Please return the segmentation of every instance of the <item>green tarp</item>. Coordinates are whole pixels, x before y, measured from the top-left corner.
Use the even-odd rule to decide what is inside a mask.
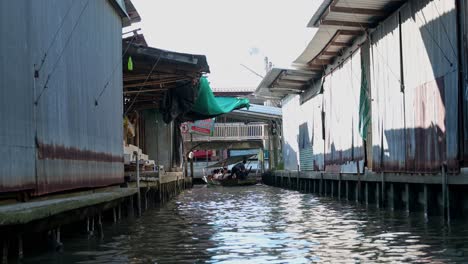
[[[247,109],[250,105],[249,99],[245,98],[225,97],[215,97],[212,91],[208,81],[206,77],[201,77],[199,85],[198,95],[194,104],[189,113],[185,114],[185,120],[199,120],[206,119],[218,116],[224,114],[228,113],[234,110],[247,107]]]

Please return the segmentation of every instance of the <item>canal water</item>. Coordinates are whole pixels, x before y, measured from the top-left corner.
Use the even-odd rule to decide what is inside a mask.
[[[450,226],[444,225],[438,217],[425,221],[424,215],[388,211],[344,201],[340,202],[334,199],[261,185],[246,187],[214,188],[198,186],[186,191],[173,200],[158,208],[150,209],[140,218],[126,219],[117,224],[109,224],[104,228],[105,235],[103,239],[76,234],[63,239],[64,245],[62,252],[50,253],[26,259],[24,263],[242,263],[380,263],[445,263],[468,262],[468,229],[464,221],[452,222]]]

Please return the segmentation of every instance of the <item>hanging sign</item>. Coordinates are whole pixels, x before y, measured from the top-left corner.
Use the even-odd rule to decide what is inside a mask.
[[[212,119],[199,120],[192,122],[190,122],[186,123],[188,124],[189,132],[192,133],[209,136],[212,136],[214,131],[214,118],[210,118]]]

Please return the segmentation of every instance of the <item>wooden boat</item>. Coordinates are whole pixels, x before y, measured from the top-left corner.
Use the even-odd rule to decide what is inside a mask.
[[[204,176],[203,179],[208,185],[217,186],[243,186],[254,185],[258,183],[259,183],[257,177],[248,177],[245,179],[228,179],[230,178],[222,179],[217,179],[209,178],[206,176]]]
[[[250,170],[248,172],[245,178],[243,179],[230,178],[228,173],[223,174],[221,178],[217,179],[213,176],[215,169],[223,169],[227,166],[238,163],[245,159],[251,158],[256,155],[246,155],[242,156],[237,156],[228,158],[205,168],[204,173],[203,179],[208,185],[213,186],[242,186],[255,185],[261,181],[255,176],[249,176]],[[210,174],[207,174],[206,171],[212,169],[213,169]]]

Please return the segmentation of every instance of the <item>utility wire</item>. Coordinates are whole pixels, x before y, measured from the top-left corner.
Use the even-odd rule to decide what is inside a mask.
[[[448,33],[447,28],[443,20],[444,19],[441,19],[441,23],[444,30],[444,32],[450,45],[452,49],[453,54],[456,58],[457,54],[456,50],[450,38]],[[437,3],[434,2],[433,4],[437,13],[438,13],[439,17],[443,18],[437,7]]]
[[[97,106],[99,101],[99,100],[105,91],[108,86],[109,86],[110,82],[111,79],[118,67],[118,66],[122,64],[122,61],[118,61],[109,77],[106,82],[104,86],[99,94],[95,99],[95,106]],[[127,46],[123,54],[122,55],[122,59],[123,59],[127,52],[129,48],[133,43],[134,40],[136,39],[137,35],[135,34]]]
[[[450,65],[452,68],[453,64],[452,61],[449,59],[447,55],[444,51],[440,44],[435,38],[431,31],[425,27],[423,27],[425,30],[429,35],[431,39],[436,45],[439,49],[444,57]],[[424,23],[427,24],[427,21],[424,14],[423,10],[421,10],[422,15],[424,19],[424,20],[422,19],[420,14],[418,12],[417,14],[418,18]],[[450,43],[450,40],[449,41]],[[450,44],[451,46],[451,43]]]
[[[89,5],[90,0],[88,0],[81,11],[78,18],[73,27],[71,32],[68,37],[63,48],[54,64],[52,69],[47,76],[46,82],[45,83],[41,91],[35,101],[35,105],[37,105],[41,97],[44,92],[48,87],[48,83],[49,83],[51,77],[55,71],[58,65],[60,60],[69,44],[72,37],[79,23],[84,12],[87,8]]]
[[[137,98],[141,92],[143,88],[151,76],[153,72],[160,60],[162,55],[163,51],[161,51],[157,59],[153,65],[143,84],[140,87],[137,94],[136,94],[131,103],[128,107],[126,111],[124,112],[124,116],[125,116],[134,104]]]
[[[74,3],[79,2],[75,0],[72,0],[70,6],[61,21],[59,26],[56,31],[48,47],[45,52],[40,65],[38,69],[38,72],[40,72],[45,63],[45,62],[50,50],[55,42],[57,38],[58,34],[61,30],[71,10],[74,5]]]

